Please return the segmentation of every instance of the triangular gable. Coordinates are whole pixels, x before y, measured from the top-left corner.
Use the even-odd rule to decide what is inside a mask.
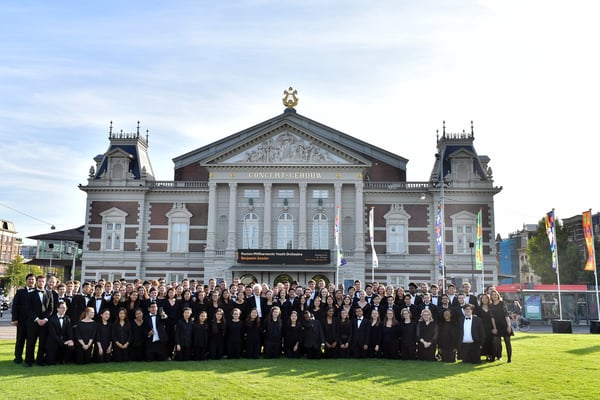
[[[407,159],[356,138],[296,113],[295,110],[287,111],[282,114],[212,143],[184,154],[173,159],[176,169],[195,163],[210,164],[214,165],[216,159],[223,157],[220,162],[236,155],[231,152],[241,148],[243,152],[260,143],[251,143],[265,134],[273,134],[276,128],[286,125],[298,130],[312,139],[318,146],[346,160],[350,164],[357,163],[368,166],[372,160],[379,160],[402,170],[406,170]]]
[[[296,164],[345,165],[370,165],[369,161],[349,150],[333,144],[308,132],[301,128],[287,122],[282,122],[278,126],[259,132],[234,146],[208,159],[200,161],[205,165],[227,164],[246,165],[261,164],[292,165]]]

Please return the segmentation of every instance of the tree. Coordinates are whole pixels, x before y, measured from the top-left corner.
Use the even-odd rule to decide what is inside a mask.
[[[36,275],[44,275],[43,270],[39,266],[24,264],[23,259],[19,254],[10,262],[6,269],[5,274],[6,279],[11,287],[15,289],[19,287],[25,286],[27,274],[32,273]]]
[[[567,230],[563,228],[559,221],[556,221],[555,227],[557,239],[556,240],[558,252],[558,261],[561,284],[572,284],[581,282],[585,275],[583,269],[583,258],[581,253],[577,247],[573,243],[569,241],[569,234]],[[544,219],[539,222],[537,229],[536,235],[531,238],[528,243],[527,251],[529,263],[536,275],[541,277],[542,283],[547,284],[557,283],[557,276],[556,272],[552,267],[552,257]]]

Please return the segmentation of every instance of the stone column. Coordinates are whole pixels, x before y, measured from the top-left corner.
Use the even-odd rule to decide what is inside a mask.
[[[237,183],[233,182],[229,183],[230,190],[229,197],[228,234],[227,246],[227,250],[234,250],[237,248],[236,243],[236,237],[237,215]]]
[[[271,249],[272,247],[272,188],[272,183],[264,183],[264,215],[263,236],[263,240],[262,249]]]
[[[307,183],[302,181],[299,185],[299,220],[298,249],[307,249],[307,187]]]
[[[206,250],[214,250],[216,245],[216,225],[217,211],[216,213],[217,205],[217,184],[214,182],[209,182],[208,185],[209,189],[208,210],[207,221],[207,225]]]

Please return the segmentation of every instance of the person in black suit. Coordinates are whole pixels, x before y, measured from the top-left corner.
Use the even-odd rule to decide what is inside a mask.
[[[37,354],[35,360],[38,365],[45,365],[45,359],[47,336],[48,327],[47,323],[54,310],[53,295],[51,291],[44,289],[46,281],[45,276],[41,275],[36,278],[36,290],[28,293],[28,307],[29,311],[27,331],[26,350],[25,366],[30,367],[33,363],[36,343],[39,339]]]
[[[246,299],[247,310],[252,310],[250,309],[256,308],[262,323],[268,317],[266,299],[267,298],[261,297],[261,292],[262,288],[260,284],[255,284],[252,288],[252,295]]]
[[[370,322],[364,317],[362,308],[359,307],[355,309],[356,317],[352,323],[353,325],[352,335],[350,347],[351,347],[353,356],[356,358],[367,358],[369,353],[370,331]]]
[[[471,284],[467,281],[465,281],[462,285],[462,290],[465,297],[465,302],[471,304],[476,307],[478,306],[478,302],[477,297],[473,294],[471,292]]]
[[[36,282],[35,275],[30,273],[26,277],[26,287],[17,290],[13,299],[11,314],[11,321],[12,325],[16,326],[16,339],[14,353],[15,357],[13,362],[20,365],[23,361],[23,352],[27,336],[28,302],[28,293],[35,290],[35,284]]]
[[[295,290],[290,290],[288,294],[287,300],[280,299],[281,303],[282,318],[284,322],[289,321],[290,316],[293,311],[299,312],[299,306],[300,302],[296,295]]]
[[[449,283],[447,289],[447,294],[449,299],[449,303],[451,307],[457,307],[458,305],[458,299],[456,293],[456,287],[453,283]]]
[[[47,353],[46,360],[48,365],[61,364],[68,363],[72,358],[72,353],[74,349],[74,343],[72,333],[70,317],[66,314],[67,310],[67,306],[66,302],[61,302],[57,309],[57,312],[50,317],[48,324]]]
[[[101,322],[101,311],[110,307],[108,303],[103,296],[103,286],[97,283],[94,288],[94,295],[88,300],[87,307],[92,307],[95,311],[95,315],[94,320],[99,323]]]
[[[150,303],[148,310],[149,313],[144,322],[147,334],[146,351],[146,361],[163,361],[167,359],[166,344],[168,339],[165,325],[163,321],[167,318],[166,314],[158,315],[158,305],[155,303]]]
[[[419,316],[421,315],[423,310],[427,309],[431,311],[432,316],[434,320],[438,321],[438,315],[437,308],[431,301],[431,296],[429,293],[425,293],[422,297],[422,301],[417,307],[417,313]]]
[[[459,323],[459,337],[461,338],[460,355],[463,362],[468,363],[481,364],[481,349],[484,339],[484,329],[482,320],[473,314],[473,305],[469,304],[464,305],[465,315]]]

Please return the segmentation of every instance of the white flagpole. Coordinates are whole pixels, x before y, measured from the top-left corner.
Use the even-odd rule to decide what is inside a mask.
[[[336,207],[335,228],[335,240],[336,262],[336,288],[339,287],[339,269],[341,261],[340,254],[340,246],[339,244],[340,240],[339,235],[340,237],[340,220],[339,222],[340,214],[340,207],[338,206]]]
[[[369,228],[370,240],[372,251],[372,280],[370,281],[374,282],[375,281],[374,276],[374,269],[378,267],[378,260],[374,245],[374,207],[372,206],[369,213]]]

